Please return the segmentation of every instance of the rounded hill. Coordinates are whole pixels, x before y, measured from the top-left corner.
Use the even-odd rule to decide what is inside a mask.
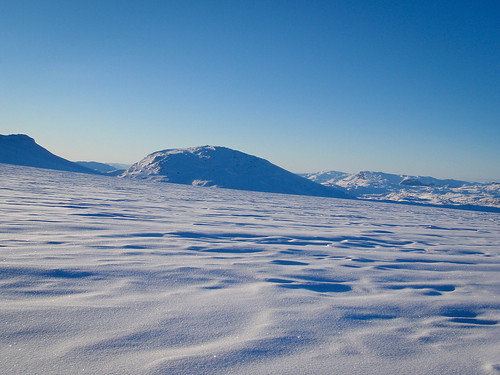
[[[347,197],[342,191],[315,183],[277,166],[264,159],[225,147],[215,146],[201,146],[184,149],[170,149],[154,152],[133,165],[123,173],[122,177],[157,180],[165,182],[201,186],[207,186],[254,191],[329,197]]]

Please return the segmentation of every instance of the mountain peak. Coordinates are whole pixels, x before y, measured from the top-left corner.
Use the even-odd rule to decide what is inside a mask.
[[[0,135],[0,140],[4,142],[16,142],[31,143],[35,143],[35,140],[29,136],[25,134],[12,134],[8,135]]]

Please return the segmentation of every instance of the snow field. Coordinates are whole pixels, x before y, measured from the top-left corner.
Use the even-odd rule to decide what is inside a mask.
[[[0,164],[0,367],[8,374],[386,374],[500,374],[500,214],[492,213],[323,198],[249,192],[120,179]]]

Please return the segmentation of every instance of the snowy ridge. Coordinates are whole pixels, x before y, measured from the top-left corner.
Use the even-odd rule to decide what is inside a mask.
[[[438,179],[426,176],[416,176],[400,175],[377,172],[363,171],[356,174],[342,174],[342,172],[324,172],[304,174],[302,176],[321,183],[326,186],[330,186],[345,189],[351,196],[364,199],[444,205],[462,205],[500,207],[500,194],[499,183],[482,184],[450,179]]]
[[[263,159],[224,147],[216,146],[201,146],[185,149],[170,149],[156,152],[149,155],[125,171],[121,177],[150,180],[198,186],[217,187],[243,190],[330,197],[347,197],[345,193],[339,189],[328,187],[315,183],[283,169]]]
[[[11,135],[0,135],[0,163],[19,165],[58,170],[84,173],[97,174],[98,172],[75,163],[55,155],[39,145],[29,136],[21,134]]]

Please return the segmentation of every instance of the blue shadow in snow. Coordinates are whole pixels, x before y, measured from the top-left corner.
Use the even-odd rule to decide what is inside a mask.
[[[489,325],[487,326],[493,325],[497,325],[499,321],[493,320],[482,319],[470,318],[453,318],[448,321],[455,323],[460,323],[474,325]]]
[[[47,271],[42,273],[42,276],[52,277],[57,278],[61,278],[74,279],[83,278],[87,277],[94,276],[94,274],[90,272],[74,270],[55,269],[53,270]]]
[[[309,265],[309,263],[302,262],[298,261],[282,260],[274,260],[270,263],[281,265],[293,265],[297,266],[302,265]]]
[[[349,285],[332,283],[304,283],[300,284],[292,283],[290,284],[281,284],[280,287],[291,289],[305,289],[311,291],[322,293],[327,293],[331,292],[336,293],[341,293],[350,291],[353,289]]]

